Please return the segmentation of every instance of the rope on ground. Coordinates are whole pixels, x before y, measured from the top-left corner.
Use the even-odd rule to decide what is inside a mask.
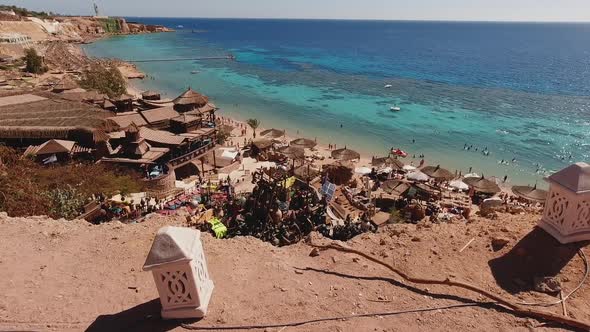
[[[253,325],[216,326],[202,326],[186,324],[182,324],[181,327],[188,330],[236,330],[257,329],[293,327],[310,324],[331,321],[345,320],[349,319],[360,318],[384,316],[392,316],[413,313],[418,313],[441,310],[447,310],[467,307],[482,306],[492,304],[483,302],[484,303],[469,303],[430,308],[423,308],[398,311],[374,313],[360,314],[353,315],[322,318],[285,323]]]
[[[355,254],[363,257],[375,263],[385,267],[401,277],[408,282],[419,284],[442,285],[456,287],[472,291],[488,298],[503,306],[508,308],[516,314],[532,318],[540,319],[590,331],[590,323],[568,317],[557,315],[553,313],[526,308],[516,303],[514,303],[477,286],[469,284],[465,282],[453,279],[450,276],[445,279],[428,279],[411,276],[387,263],[363,252],[334,243],[327,245],[318,245],[311,243],[310,245],[321,250],[335,250],[343,252]]]

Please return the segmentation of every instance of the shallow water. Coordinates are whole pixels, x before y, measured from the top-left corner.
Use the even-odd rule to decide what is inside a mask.
[[[150,77],[139,84],[143,87],[159,89],[173,97],[189,86],[211,97],[224,113],[243,119],[259,118],[265,127],[286,128],[292,136],[299,129],[301,136],[316,137],[325,142],[382,155],[391,147],[399,147],[414,155],[424,154],[427,161],[466,172],[470,166],[475,172],[501,176],[508,175],[512,182],[533,184],[552,170],[557,170],[572,162],[590,160],[590,24],[529,24],[268,20],[151,19],[135,19],[175,27],[181,24],[186,28],[175,33],[114,37],[86,46],[86,51],[94,56],[128,59],[151,59],[235,55],[238,61],[218,60],[137,63]],[[402,112],[393,113],[388,110],[393,105],[401,106]],[[481,151],[487,147],[491,155],[485,157]]]

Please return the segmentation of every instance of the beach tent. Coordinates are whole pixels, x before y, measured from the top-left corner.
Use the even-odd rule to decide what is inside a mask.
[[[420,171],[416,171],[409,173],[407,176],[408,179],[416,181],[427,181],[431,178],[428,175]]]

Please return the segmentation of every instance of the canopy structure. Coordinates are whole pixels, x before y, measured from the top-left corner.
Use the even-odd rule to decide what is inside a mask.
[[[306,148],[310,149],[315,147],[316,145],[317,147],[317,142],[314,140],[303,138],[298,138],[300,139],[296,139],[290,142],[290,145],[293,146],[301,148]]]
[[[408,174],[407,177],[409,180],[420,181],[427,181],[431,178],[429,176],[420,171],[415,171]]]
[[[403,170],[404,168],[404,163],[400,161],[400,160],[396,158],[391,156],[386,156],[388,157],[373,158],[371,164],[376,167],[391,167],[393,171],[394,170]]]
[[[488,194],[495,194],[501,191],[499,187],[494,181],[487,179],[483,176],[480,178],[473,178],[475,177],[465,178],[463,181],[477,192]]]
[[[522,198],[532,201],[541,203],[546,201],[547,196],[548,192],[546,190],[538,189],[536,185],[532,187],[530,186],[512,186],[512,192],[516,195]]]
[[[455,177],[453,173],[446,169],[442,168],[438,165],[439,166],[427,166],[421,169],[422,172],[430,177],[435,179],[437,180],[446,181],[451,180]]]
[[[173,101],[174,104],[184,106],[190,105],[194,105],[200,107],[206,106],[209,100],[206,96],[200,94],[200,93],[196,92],[189,87],[185,92],[175,99]]]
[[[345,148],[332,151],[331,156],[335,159],[346,161],[358,159],[360,159],[360,154],[357,152],[353,150],[347,149],[345,146]]]
[[[260,131],[260,136],[263,137],[273,139],[279,138],[284,136],[286,131],[277,129],[272,128],[272,129],[265,130],[261,132]]]
[[[273,143],[273,141],[268,139],[260,138],[259,138],[252,141],[252,145],[261,150],[263,150],[272,147]]]
[[[291,146],[287,146],[287,147],[280,148],[278,151],[286,156],[291,159],[304,159],[305,157],[305,153],[304,149],[296,147]]]
[[[389,180],[382,183],[381,188],[383,190],[387,193],[390,194],[400,196],[404,195],[411,187],[411,184],[402,181],[396,180]]]

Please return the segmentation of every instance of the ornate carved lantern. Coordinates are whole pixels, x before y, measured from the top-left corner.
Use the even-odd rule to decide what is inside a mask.
[[[590,165],[586,163],[576,163],[552,175],[546,179],[550,184],[550,188],[545,207],[543,217],[539,224],[539,226],[556,238],[559,242],[563,244],[580,241],[590,240]]]
[[[165,319],[201,318],[205,316],[213,288],[213,282],[210,280],[200,237],[200,231],[186,228],[166,226],[160,229],[157,233],[143,268],[144,271],[152,271],[159,294],[162,307],[161,316]]]

